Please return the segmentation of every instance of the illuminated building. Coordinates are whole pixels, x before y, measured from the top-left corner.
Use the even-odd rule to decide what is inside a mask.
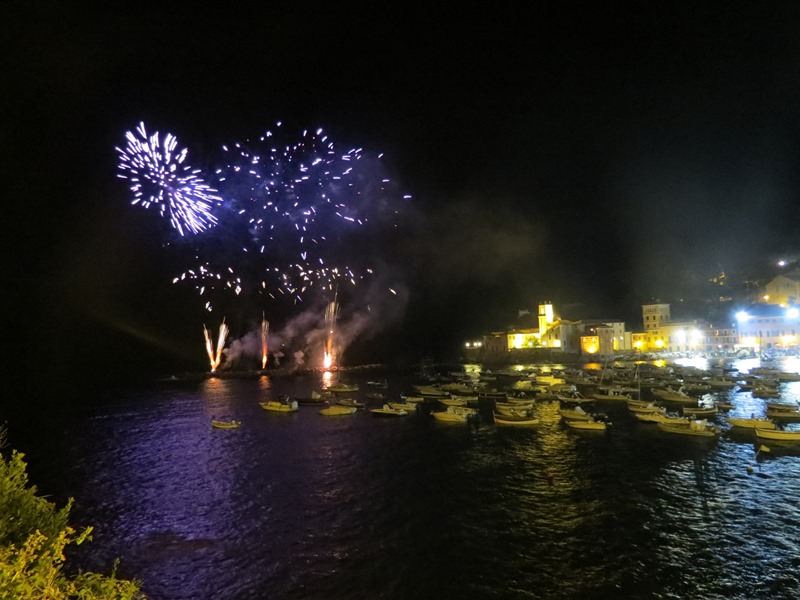
[[[759,304],[737,314],[738,330],[738,348],[751,350],[757,352],[777,348],[793,348],[797,346],[800,323],[800,311],[796,308],[785,308],[776,304]]]
[[[543,302],[538,307],[537,316],[539,328],[526,328],[514,329],[504,332],[494,332],[483,337],[480,345],[473,341],[464,343],[467,356],[490,361],[500,361],[523,356],[528,353],[536,351],[548,351],[571,354],[610,355],[618,351],[632,349],[630,333],[626,332],[624,322],[599,320],[587,321],[562,319],[551,302]],[[529,314],[528,310],[519,313]]]
[[[797,304],[800,299],[800,270],[796,270],[789,273],[779,275],[766,284],[765,292],[762,296],[762,300],[767,303],[786,307]]]
[[[708,349],[706,332],[709,326],[707,322],[699,320],[680,322],[671,321],[670,304],[659,303],[643,305],[642,311],[644,331],[632,334],[632,343],[635,350],[643,352],[663,351],[672,352],[706,352]]]

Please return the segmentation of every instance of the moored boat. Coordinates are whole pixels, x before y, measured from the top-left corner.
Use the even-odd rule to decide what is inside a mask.
[[[298,408],[297,400],[288,396],[280,396],[275,400],[268,400],[265,402],[258,402],[259,406],[265,410],[273,412],[295,412]]]
[[[397,409],[393,408],[387,404],[384,404],[381,408],[373,409],[369,409],[373,416],[380,417],[392,417],[405,416],[409,414],[407,410],[401,409]]]
[[[776,429],[777,427],[776,423],[768,419],[758,418],[742,418],[728,417],[727,421],[731,426],[754,429],[758,428],[761,429]]]
[[[663,413],[633,413],[636,419],[643,422],[662,423],[666,423],[676,425],[681,425],[685,426],[688,422],[688,417],[676,416]]]
[[[589,420],[591,417],[591,415],[585,411],[579,406],[578,406],[573,409],[559,409],[558,412],[561,417],[566,420]]]
[[[241,421],[232,420],[228,421],[216,420],[212,420],[211,424],[213,428],[226,429],[230,429],[237,428],[241,425]]]
[[[459,422],[464,423],[468,421],[470,417],[474,417],[477,413],[475,409],[464,407],[452,406],[443,411],[437,411],[431,412],[432,417],[437,420],[447,422]]]
[[[595,420],[591,418],[588,420],[565,420],[565,422],[571,429],[588,430],[607,430],[607,424],[603,421]]]
[[[341,397],[336,399],[334,403],[341,406],[359,408],[364,408],[365,404],[356,400],[356,399],[349,397]]]
[[[683,406],[682,409],[682,415],[696,418],[713,416],[719,413],[717,407],[693,407]]]
[[[683,435],[702,437],[717,437],[721,432],[717,427],[708,424],[706,419],[700,420],[689,420],[687,425],[667,423],[657,423],[657,427],[664,432]]]
[[[326,391],[333,394],[351,394],[359,391],[359,387],[357,384],[337,383],[326,388]]]
[[[539,424],[539,419],[528,415],[514,415],[502,414],[495,412],[494,415],[494,423],[501,425],[524,425],[531,426]]]
[[[677,402],[696,403],[697,401],[696,397],[691,396],[684,391],[682,387],[676,390],[668,386],[666,389],[652,389],[651,393],[661,400],[673,402]]]
[[[320,410],[319,413],[326,416],[334,416],[347,415],[354,414],[358,409],[352,406],[346,406],[335,404],[326,407]]]
[[[800,430],[791,430],[769,429],[756,428],[755,430],[756,436],[760,439],[776,441],[795,441],[800,442]]]
[[[278,399],[258,403],[262,408],[268,411],[275,412],[282,412],[286,413],[290,412],[294,412],[298,410],[298,401],[287,396],[283,396]]]

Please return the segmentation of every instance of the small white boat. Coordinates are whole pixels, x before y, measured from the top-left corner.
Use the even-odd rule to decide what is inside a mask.
[[[216,420],[212,420],[211,424],[213,428],[226,429],[230,429],[237,428],[241,425],[241,421],[232,420],[228,421]]]
[[[702,417],[706,417],[713,416],[718,414],[718,410],[716,406],[712,407],[693,407],[683,406],[682,411],[683,415],[695,418]]]
[[[666,408],[662,406],[658,405],[654,403],[636,403],[628,402],[628,409],[633,413],[666,413]]]
[[[676,402],[685,402],[696,403],[697,401],[695,397],[691,396],[684,391],[682,387],[676,390],[669,386],[665,389],[652,389],[651,392],[658,398],[665,401]]]
[[[405,416],[409,414],[407,410],[401,409],[396,409],[391,407],[387,404],[384,404],[381,408],[373,409],[369,409],[373,416],[380,417],[392,417]]]
[[[597,400],[604,401],[621,401],[626,402],[632,399],[628,393],[624,393],[612,390],[608,390],[606,393],[602,393],[598,392],[593,394],[593,398]]]
[[[585,404],[593,403],[597,400],[594,398],[589,398],[577,391],[571,394],[557,394],[557,399],[564,403]]]
[[[358,409],[352,406],[346,406],[335,404],[319,410],[319,414],[327,416],[333,416],[348,415],[356,413]]]
[[[566,424],[572,429],[587,430],[607,430],[607,424],[603,421],[598,421],[591,418],[588,420],[565,420]]]
[[[404,402],[409,403],[418,404],[424,402],[425,398],[423,396],[407,395],[402,395],[401,393],[400,397]]]
[[[533,410],[534,406],[534,402],[517,403],[495,402],[495,410],[502,413],[511,410],[520,411]]]
[[[502,414],[495,412],[494,415],[494,423],[501,425],[535,426],[539,424],[539,419],[526,415],[512,415]]]
[[[436,400],[447,406],[466,406],[468,401],[466,397],[451,397],[447,398],[440,398]]]
[[[388,402],[387,405],[391,408],[397,410],[404,410],[408,412],[413,412],[417,410],[417,405],[410,404],[398,402]]]
[[[470,417],[474,416],[478,412],[474,409],[465,407],[452,406],[443,411],[439,411],[431,412],[431,416],[438,421],[449,422],[457,422],[464,423],[468,421]]]
[[[656,423],[659,429],[668,433],[701,437],[717,437],[721,432],[717,427],[708,424],[706,419],[700,420],[689,420],[688,425],[684,425],[665,423]]]
[[[676,416],[663,413],[633,413],[636,419],[642,422],[665,423],[676,425],[682,425],[686,426],[688,423],[688,417]]]
[[[336,383],[326,388],[326,391],[333,394],[350,394],[359,391],[359,386],[356,384]]]
[[[364,408],[365,404],[354,399],[350,397],[345,397],[343,398],[336,398],[335,404],[346,407],[352,407],[357,409],[360,408]]]
[[[583,410],[579,405],[573,409],[559,409],[558,412],[563,419],[567,420],[589,420],[591,417],[591,415]]]

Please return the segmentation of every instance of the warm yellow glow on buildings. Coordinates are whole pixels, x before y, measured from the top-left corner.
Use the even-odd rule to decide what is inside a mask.
[[[581,348],[583,353],[590,354],[594,354],[598,352],[600,344],[599,336],[582,336],[581,339]]]

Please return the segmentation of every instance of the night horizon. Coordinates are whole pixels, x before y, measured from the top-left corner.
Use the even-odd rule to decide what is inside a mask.
[[[5,261],[14,315],[11,337],[18,342],[11,369],[31,374],[43,367],[70,374],[92,364],[120,373],[144,361],[203,364],[202,327],[228,319],[242,336],[266,314],[277,328],[303,312],[321,310],[324,294],[291,304],[238,297],[209,312],[190,291],[173,287],[172,280],[187,265],[174,250],[179,241],[156,211],[131,204],[131,192],[118,177],[118,149],[141,122],[149,132],[172,133],[188,152],[187,162],[210,181],[222,164],[223,146],[254,141],[278,122],[293,135],[322,128],[342,151],[353,148],[380,159],[393,186],[408,197],[404,219],[389,240],[382,231],[338,243],[358,258],[377,259],[380,289],[402,288],[403,301],[387,302],[365,333],[386,356],[386,340],[403,355],[452,357],[464,339],[515,323],[517,312],[544,300],[581,308],[584,318],[634,318],[651,297],[673,302],[723,270],[734,278],[764,270],[777,258],[794,255],[798,212],[796,127],[800,84],[794,76],[796,7],[732,7],[719,11],[693,5],[692,11],[666,7],[587,9],[576,7],[540,9],[528,25],[510,15],[484,20],[430,13],[413,28],[389,32],[379,14],[362,14],[356,21],[299,9],[240,18],[197,11],[193,27],[178,26],[180,17],[164,7],[135,14],[120,8],[90,19],[56,7],[48,16],[20,8],[10,114],[9,195],[18,207]],[[363,312],[362,283],[342,292],[342,309]]]

